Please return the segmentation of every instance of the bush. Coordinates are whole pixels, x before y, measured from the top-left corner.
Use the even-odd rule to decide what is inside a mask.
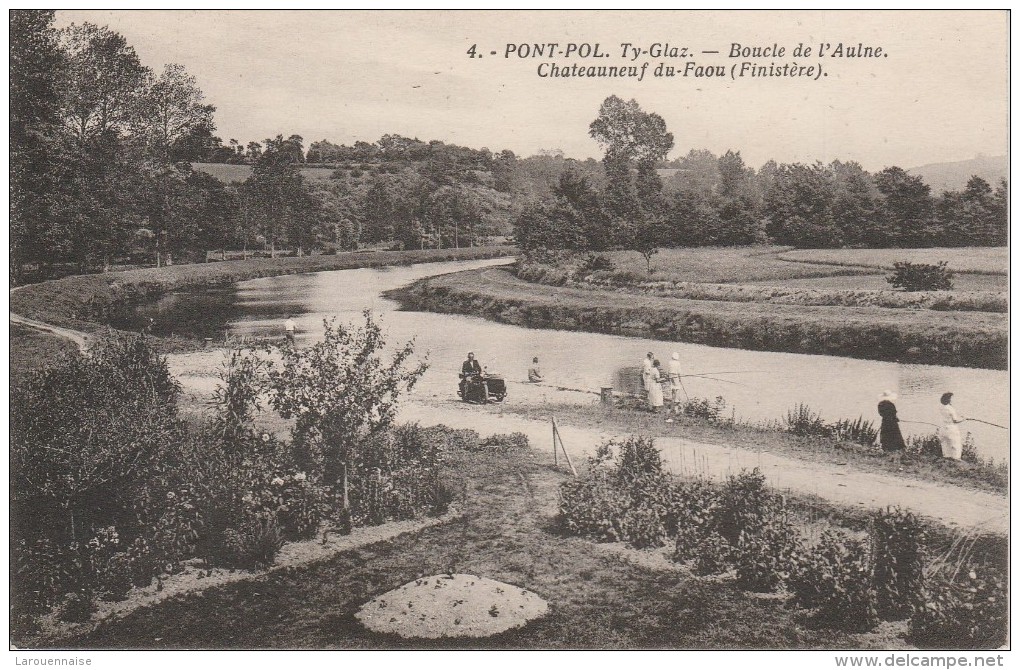
[[[225,567],[260,570],[270,568],[284,543],[284,539],[276,522],[272,517],[251,516],[242,523],[240,527],[225,529],[219,563]]]
[[[885,280],[895,288],[901,288],[908,292],[917,291],[931,291],[952,290],[954,273],[947,268],[947,261],[943,261],[933,264],[904,262],[894,262],[894,273]]]
[[[770,592],[776,590],[787,578],[792,568],[792,558],[797,545],[797,536],[784,508],[780,506],[768,508],[750,523],[748,528],[742,531],[736,545],[730,553],[730,559],[735,566],[737,583],[742,589],[758,592]]]
[[[405,424],[369,440],[358,450],[355,458],[349,464],[348,475],[352,522],[356,525],[365,523],[378,524],[386,521],[416,518],[426,513],[443,513],[452,499],[452,494],[441,484],[440,473],[446,444],[443,431],[421,427],[417,424]]]
[[[965,563],[957,569],[945,565],[927,576],[922,602],[911,616],[909,629],[911,642],[923,648],[968,649],[996,649],[1007,643],[1009,626],[1008,581],[1005,575],[990,567],[975,566]]]
[[[507,434],[494,434],[485,438],[469,449],[473,451],[489,451],[506,454],[514,452],[527,451],[530,449],[530,442],[528,438],[524,433],[518,432]]]
[[[708,399],[698,398],[690,398],[682,405],[682,414],[687,417],[703,419],[713,422],[720,421],[726,408],[726,400],[721,396],[717,396],[713,402]]]
[[[874,514],[872,532],[874,539],[874,580],[877,596],[877,612],[882,619],[890,621],[907,618],[922,592],[923,585],[924,537],[924,528],[915,514],[895,508]]]
[[[809,436],[826,437],[830,436],[830,430],[820,415],[812,411],[810,407],[804,404],[798,404],[792,410],[788,410],[785,422],[785,430],[792,434],[800,436]]]
[[[800,607],[816,608],[815,622],[820,625],[850,632],[864,632],[872,630],[879,622],[876,606],[877,597],[873,584],[873,566],[868,541],[855,539],[841,533],[826,530],[818,546],[799,550],[794,556],[788,585],[794,595],[794,603]]]
[[[667,538],[676,533],[679,490],[671,476],[663,472],[661,458],[651,439],[640,437],[602,444],[589,462],[588,474],[584,477],[566,482],[560,486],[560,521],[570,533],[592,537],[598,541],[626,541],[637,547],[662,547]],[[615,446],[617,453],[614,459],[612,452]]]
[[[698,560],[705,556],[705,548],[703,544],[712,537],[714,519],[720,500],[719,489],[712,483],[702,479],[696,479],[691,481],[678,483],[677,500],[673,512],[675,517],[676,529],[675,551],[674,558],[679,561]],[[721,557],[720,551],[713,554]]]
[[[589,254],[579,265],[574,273],[574,278],[580,280],[596,272],[610,272],[615,270],[615,266],[609,257],[598,254]]]

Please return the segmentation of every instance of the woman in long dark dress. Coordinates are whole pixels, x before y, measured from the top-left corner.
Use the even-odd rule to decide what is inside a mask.
[[[897,398],[896,394],[887,390],[879,397],[878,412],[882,419],[880,428],[879,439],[884,452],[896,452],[903,451],[906,446],[899,427],[896,408],[894,402]]]

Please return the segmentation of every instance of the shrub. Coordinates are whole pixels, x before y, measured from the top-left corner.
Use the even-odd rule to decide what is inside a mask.
[[[709,421],[716,422],[722,419],[726,406],[726,400],[721,396],[717,396],[713,402],[708,399],[698,398],[689,398],[683,405],[682,410],[682,414],[687,417],[704,419]]]
[[[794,595],[794,601],[799,607],[816,608],[815,620],[817,624],[851,632],[864,632],[872,630],[879,622],[876,606],[877,595],[873,586],[873,567],[869,543],[865,540],[858,540],[841,533],[826,530],[818,546],[796,552],[793,558],[789,586]]]
[[[720,534],[712,532],[701,539],[695,549],[696,556],[693,568],[694,573],[698,575],[710,575],[724,573],[729,568],[731,546]]]
[[[864,420],[862,416],[854,420],[846,419],[841,419],[828,426],[831,438],[841,441],[851,442],[867,446],[873,445],[878,435],[878,430],[872,421]]]
[[[776,590],[787,578],[792,568],[792,559],[797,543],[797,536],[783,506],[770,507],[752,521],[741,533],[734,549],[730,553],[730,559],[735,566],[737,583],[742,589],[758,592],[770,592]]]
[[[1008,582],[1005,575],[990,567],[975,566],[965,563],[957,570],[949,566],[943,566],[927,575],[922,602],[912,614],[909,627],[910,641],[923,648],[970,649],[994,649],[1006,645],[1009,627]]]
[[[905,453],[912,456],[937,459],[942,457],[942,447],[940,439],[937,433],[933,433],[922,436],[911,436],[906,439],[906,448]]]
[[[586,477],[566,482],[560,487],[560,520],[569,532],[594,538],[598,541],[626,541],[637,547],[661,547],[668,537],[676,532],[679,489],[671,476],[662,471],[661,456],[650,438],[640,437],[602,444],[590,460]],[[614,459],[612,452],[615,446],[617,452]]]
[[[393,424],[400,395],[412,388],[427,368],[425,363],[405,368],[413,353],[413,342],[398,347],[388,362],[381,355],[385,343],[382,331],[366,309],[364,327],[354,328],[328,321],[324,322],[324,339],[312,346],[301,349],[286,347],[281,350],[282,364],[270,366],[271,404],[284,418],[296,420],[292,432],[298,466],[328,486],[343,485],[345,466],[356,458],[359,445],[368,443],[368,438],[384,431]]]
[[[574,278],[580,280],[596,272],[610,272],[616,269],[610,257],[598,254],[589,254],[579,265],[574,273]]]
[[[705,555],[703,544],[712,534],[712,526],[720,499],[718,488],[712,483],[702,479],[697,479],[679,483],[673,512],[676,526],[675,559],[682,561],[699,559]]]
[[[593,466],[586,477],[566,481],[560,487],[559,519],[562,524],[569,533],[589,537],[600,542],[616,542],[624,539],[623,516],[633,503],[628,493],[622,490],[617,486],[614,478],[603,468]]]
[[[276,521],[271,517],[252,516],[244,520],[240,527],[225,529],[219,563],[227,567],[259,570],[269,568],[274,562],[277,554],[284,544],[284,540]]]
[[[771,490],[759,468],[755,468],[752,472],[744,471],[737,475],[731,475],[723,487],[714,524],[720,535],[732,545],[736,545],[743,531],[752,531],[764,521],[775,515],[784,513],[784,504],[781,497]]]
[[[923,589],[924,529],[915,514],[895,508],[874,514],[872,530],[874,541],[874,580],[877,596],[877,611],[883,620],[895,620],[907,618]]]
[[[953,286],[952,281],[954,274],[947,266],[947,261],[943,261],[933,264],[904,262],[894,262],[894,273],[885,279],[895,288],[901,288],[908,292],[915,291],[929,291],[952,290]]]
[[[349,486],[352,520],[355,525],[363,523],[379,524],[391,519],[397,520],[415,518],[425,513],[442,513],[453,497],[441,484],[440,471],[444,458],[445,439],[442,431],[413,424],[405,424],[366,441],[349,464]]]
[[[524,433],[518,432],[507,434],[496,434],[488,436],[469,449],[473,451],[492,451],[498,453],[509,453],[522,451],[526,451],[530,449],[530,442],[528,438]]]
[[[812,411],[810,407],[804,404],[798,404],[792,410],[788,410],[785,422],[785,431],[800,436],[809,436],[828,437],[831,433],[829,428],[819,414]]]

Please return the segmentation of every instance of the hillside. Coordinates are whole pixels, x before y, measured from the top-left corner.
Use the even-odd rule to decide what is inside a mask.
[[[968,160],[952,162],[934,163],[908,169],[907,173],[922,177],[931,188],[932,194],[936,196],[947,190],[962,190],[971,176],[977,175],[990,183],[994,188],[998,183],[1000,179],[1008,178],[1008,156],[997,156],[989,157],[983,156]]]
[[[243,164],[207,163],[194,162],[191,165],[194,170],[207,173],[226,183],[237,183],[242,182],[251,174],[252,166]],[[330,167],[312,166],[303,165],[299,168],[301,173],[307,180],[328,180],[334,169]]]

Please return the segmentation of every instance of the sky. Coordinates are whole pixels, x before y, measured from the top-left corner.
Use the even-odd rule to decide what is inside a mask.
[[[607,95],[636,100],[644,110],[662,115],[676,140],[671,159],[693,149],[738,150],[751,167],[773,158],[779,162],[853,160],[874,171],[890,165],[906,167],[1008,153],[1008,14],[1004,11],[699,11],[695,12],[519,11],[506,12],[364,11],[117,11],[57,11],[57,26],[90,21],[123,33],[145,64],[157,71],[170,62],[183,64],[216,109],[217,136],[246,142],[282,134],[337,143],[372,142],[387,133],[527,154],[557,149],[574,158],[601,157],[599,146],[588,136],[588,127]],[[538,77],[538,67],[639,65],[649,62],[643,81],[630,78]],[[764,66],[790,64],[821,66],[823,77],[729,77],[731,67],[747,61]],[[883,48],[879,58],[794,57],[794,47],[839,43]],[[653,77],[659,62],[684,70],[687,62],[724,68],[727,77]],[[505,58],[507,45],[558,43],[555,58]],[[623,58],[624,42],[646,51],[656,44],[690,49],[689,56]],[[729,57],[735,43],[743,47],[784,47],[783,56]],[[597,44],[607,58],[564,57],[567,44]],[[466,54],[473,44],[480,59]]]

